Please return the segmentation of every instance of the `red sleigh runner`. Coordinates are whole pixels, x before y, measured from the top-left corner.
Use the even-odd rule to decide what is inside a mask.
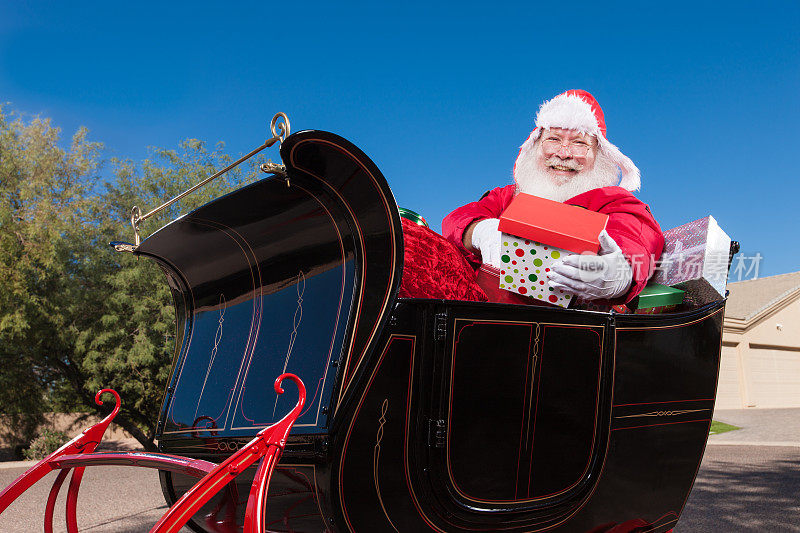
[[[114,410],[99,423],[89,428],[28,470],[0,493],[0,514],[29,488],[51,471],[60,470],[47,499],[44,522],[44,532],[52,533],[54,508],[59,491],[70,471],[74,469],[69,486],[66,504],[67,532],[78,533],[76,513],[78,493],[85,468],[90,466],[111,465],[141,467],[181,473],[201,479],[175,503],[151,529],[151,533],[169,533],[179,531],[199,509],[253,463],[260,461],[250,492],[244,522],[244,532],[249,533],[264,533],[264,510],[271,476],[292,427],[303,408],[306,396],[305,386],[297,376],[287,373],[278,377],[273,385],[276,393],[283,394],[282,383],[286,378],[296,383],[299,390],[299,398],[294,408],[280,421],[260,431],[257,436],[219,465],[206,461],[165,454],[143,453],[93,453],[108,426],[120,408],[120,396],[112,389],[103,389],[96,394],[95,401],[102,406],[101,394],[110,392],[116,399]],[[225,530],[236,531],[235,521],[228,520]]]

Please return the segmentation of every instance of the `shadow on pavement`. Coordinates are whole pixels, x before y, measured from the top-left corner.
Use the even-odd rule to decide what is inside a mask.
[[[706,449],[706,454],[692,492],[676,529],[676,533],[708,531],[758,531],[765,532],[800,531],[800,449],[775,448],[767,449],[752,447],[724,446],[711,446]]]

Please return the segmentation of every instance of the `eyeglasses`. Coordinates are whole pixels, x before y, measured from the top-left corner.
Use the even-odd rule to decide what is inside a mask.
[[[572,141],[564,141],[555,137],[550,137],[542,140],[542,147],[546,152],[554,154],[559,151],[562,147],[567,148],[570,153],[573,157],[585,157],[592,147],[590,144],[585,141],[580,139],[576,139]]]

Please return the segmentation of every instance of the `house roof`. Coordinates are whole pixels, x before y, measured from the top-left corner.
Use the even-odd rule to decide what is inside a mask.
[[[726,288],[730,291],[725,313],[726,318],[730,317],[747,321],[769,307],[786,297],[800,288],[800,272],[793,272],[751,280],[729,283]]]

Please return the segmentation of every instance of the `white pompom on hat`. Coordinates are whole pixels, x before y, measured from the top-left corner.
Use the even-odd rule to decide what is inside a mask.
[[[522,146],[514,166],[514,177],[516,182],[517,166],[523,167],[522,162],[535,157],[534,144],[544,129],[559,128],[579,131],[596,137],[600,148],[619,168],[621,172],[619,186],[631,191],[639,190],[641,185],[640,171],[629,158],[607,139],[603,112],[595,98],[588,91],[578,90],[569,90],[541,104],[535,120],[536,127]]]

